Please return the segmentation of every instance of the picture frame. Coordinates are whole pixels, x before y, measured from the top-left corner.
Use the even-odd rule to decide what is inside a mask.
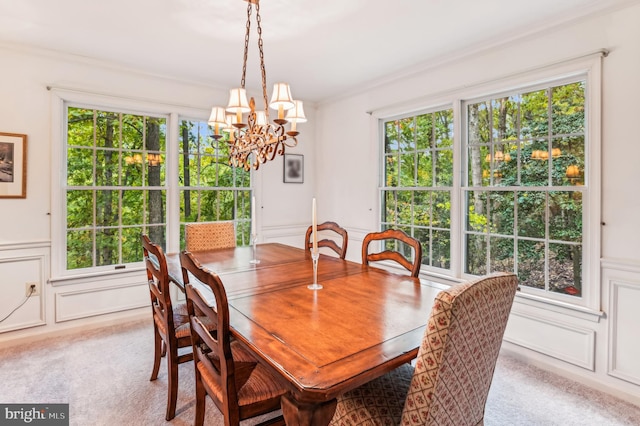
[[[26,198],[27,162],[27,135],[21,134],[0,132],[0,198]]]
[[[304,183],[304,156],[300,154],[284,154],[283,179],[284,183]]]

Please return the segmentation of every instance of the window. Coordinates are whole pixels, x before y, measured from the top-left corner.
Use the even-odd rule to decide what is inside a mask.
[[[251,200],[250,173],[241,168],[234,168],[229,165],[229,155],[228,146],[225,137],[216,141],[213,137],[213,132],[206,122],[183,120],[180,122],[179,145],[179,154],[180,216],[181,225],[180,229],[181,249],[185,248],[184,237],[184,224],[192,222],[224,221],[231,220],[235,221],[237,245],[248,245],[250,241]]]
[[[382,222],[382,229],[393,228],[400,229],[421,241],[423,248],[422,264],[449,270],[451,257],[450,249],[451,233],[451,193],[453,181],[453,109],[446,109],[384,122],[384,176]],[[394,248],[402,250],[411,250],[408,248]]]
[[[68,106],[67,110],[66,155],[66,185],[64,189],[66,204],[66,270],[72,270],[117,265],[140,261],[140,232],[147,232],[156,240],[164,241],[165,229],[165,209],[166,189],[164,163],[166,140],[166,118]]]
[[[599,200],[593,188],[598,185],[597,172],[599,139],[590,135],[597,135],[599,127],[598,65],[595,72],[572,72],[572,77],[553,80],[548,77],[547,83],[523,87],[462,101],[463,88],[452,101],[454,108],[381,119],[383,168],[381,228],[400,228],[423,243],[423,271],[444,274],[459,278],[482,275],[496,271],[511,271],[518,275],[523,295],[597,308],[597,286],[585,287],[590,262],[598,260]],[[462,132],[454,138],[453,128]]]
[[[466,103],[467,178],[462,197],[466,202],[466,216],[464,234],[465,257],[464,272],[475,275],[496,271],[513,271],[518,273],[520,285],[546,292],[553,292],[578,297],[582,295],[583,211],[584,192],[588,189],[585,184],[585,80],[528,91],[520,91],[505,95]]]
[[[64,124],[64,133],[53,149],[64,165],[54,172],[54,182],[63,182],[53,193],[54,203],[59,206],[60,215],[53,228],[53,242],[61,249],[54,252],[54,276],[76,276],[88,273],[111,271],[141,264],[140,234],[145,233],[164,247],[171,245],[174,251],[184,248],[184,223],[200,221],[234,221],[238,245],[249,245],[251,204],[250,172],[228,166],[227,144],[224,138],[216,141],[206,121],[179,119],[179,113],[161,114],[158,106],[135,104],[135,111],[154,111],[150,112],[131,112],[129,102],[121,102],[126,108],[111,104],[107,107],[94,107],[91,96],[63,93],[56,113]],[[66,100],[67,96],[79,100]]]

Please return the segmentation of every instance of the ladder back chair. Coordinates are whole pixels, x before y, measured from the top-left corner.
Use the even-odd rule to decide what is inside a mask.
[[[173,304],[170,295],[170,282],[165,255],[161,247],[150,240],[148,236],[143,234],[141,238],[151,300],[154,330],[154,363],[150,381],[157,379],[162,357],[166,355],[168,376],[168,396],[165,420],[172,420],[175,416],[178,387],[178,364],[193,360],[192,351],[179,355],[178,348],[191,348],[191,338],[188,313],[186,303]]]
[[[326,231],[332,231],[341,237],[341,242],[340,246],[336,241],[326,238],[317,241],[318,247],[327,247],[333,250],[341,259],[345,259],[348,243],[348,235],[347,230],[341,227],[335,222],[328,221],[317,225],[317,232]],[[312,248],[312,237],[313,227],[309,226],[306,232],[305,239],[305,246],[308,250]]]
[[[190,252],[224,248],[231,248],[236,247],[236,239],[234,223],[231,221],[225,221],[223,222],[215,222],[189,223],[185,225],[185,234],[186,250]]]
[[[516,275],[509,273],[497,273],[468,282],[458,284],[440,292],[435,299],[416,361],[415,368],[407,364],[339,397],[336,410],[331,424],[335,426],[374,424],[413,426],[413,425],[466,426],[482,425],[486,403],[504,333],[518,284]]]
[[[397,262],[410,272],[411,276],[418,277],[420,270],[422,258],[422,248],[420,241],[410,236],[401,230],[393,229],[389,229],[379,232],[373,232],[366,235],[363,241],[362,248],[362,264],[367,265],[373,261],[391,260]],[[380,252],[369,253],[369,246],[372,241],[392,241],[397,248],[400,244],[405,244],[413,249],[413,261],[407,258],[401,251],[386,249]]]
[[[223,414],[225,426],[237,426],[240,421],[280,409],[281,396],[287,392],[267,370],[236,340],[231,339],[229,320],[229,307],[225,289],[220,279],[216,274],[201,266],[191,253],[185,251],[181,253],[180,257],[187,296],[187,307],[190,319],[195,371],[196,393],[196,415],[194,425],[199,426],[203,424],[207,394]],[[268,420],[262,424],[285,424],[281,415]],[[203,319],[207,319],[215,325],[216,332],[210,332],[203,323]],[[208,301],[202,292],[212,293],[215,301]],[[189,273],[199,281],[199,284],[189,283]]]

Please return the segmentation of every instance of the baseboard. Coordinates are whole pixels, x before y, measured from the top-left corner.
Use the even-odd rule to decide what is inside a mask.
[[[43,340],[55,338],[80,332],[90,330],[142,321],[148,321],[151,326],[151,313],[149,307],[145,307],[132,310],[111,315],[105,315],[74,321],[56,324],[52,326],[37,327],[0,334],[0,344],[5,348]]]

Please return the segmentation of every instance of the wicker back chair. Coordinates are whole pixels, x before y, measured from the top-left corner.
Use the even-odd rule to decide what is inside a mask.
[[[191,252],[215,249],[236,247],[236,240],[234,223],[230,221],[216,222],[190,223],[185,225],[185,232],[186,250]]]

